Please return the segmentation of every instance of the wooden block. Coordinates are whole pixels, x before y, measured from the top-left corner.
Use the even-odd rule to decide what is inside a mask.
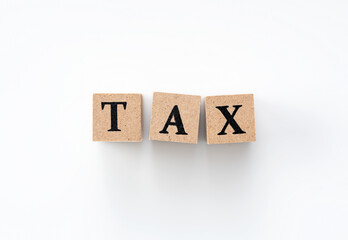
[[[120,142],[140,142],[142,139],[142,94],[93,94],[93,141]]]
[[[254,106],[253,94],[242,94],[240,95],[208,96],[205,101],[206,113],[207,140],[208,144],[232,143],[256,141],[255,127]]]
[[[150,140],[166,141],[188,143],[197,143],[198,137],[198,132],[201,98],[200,96],[179,94],[164,93],[154,92],[153,99],[150,132]]]

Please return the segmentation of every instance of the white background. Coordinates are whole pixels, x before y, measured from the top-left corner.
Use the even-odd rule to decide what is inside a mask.
[[[1,103],[0,132],[1,140],[0,163],[0,239],[31,239],[35,240],[60,239],[139,239],[143,240],[172,239],[260,239],[348,239],[348,110],[347,84],[348,48],[348,1],[330,1],[269,1],[124,1],[108,0],[88,1],[0,0],[0,97]],[[207,145],[205,141],[205,122],[202,108],[198,145],[148,141],[153,91],[193,94],[204,96],[224,94],[255,93],[255,101],[257,142],[251,143],[219,145]],[[143,93],[143,143],[106,143],[92,142],[92,95],[96,93]]]

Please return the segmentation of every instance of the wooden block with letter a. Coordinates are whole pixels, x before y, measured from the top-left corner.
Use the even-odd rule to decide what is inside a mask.
[[[254,109],[254,101],[253,94],[242,94],[238,95],[233,95],[211,96],[206,97],[205,103],[206,115],[206,120],[207,140],[208,144],[232,143],[256,141]]]
[[[188,143],[197,143],[198,139],[198,133],[201,97],[194,95],[190,95],[154,92],[153,99],[150,132],[150,140],[166,141]]]
[[[93,94],[93,141],[122,142],[140,142],[142,139],[142,94]]]

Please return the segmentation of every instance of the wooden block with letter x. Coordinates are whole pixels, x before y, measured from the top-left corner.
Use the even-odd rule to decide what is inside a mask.
[[[198,137],[198,133],[200,109],[201,98],[200,96],[179,94],[163,93],[155,92],[153,96],[153,100],[150,131],[150,140],[166,141],[188,143],[197,143]]]
[[[142,139],[142,98],[141,94],[93,94],[93,141],[127,142],[140,142]]]
[[[232,143],[256,141],[254,109],[254,101],[253,94],[242,94],[240,95],[207,96],[205,101],[206,115],[207,140],[208,144]]]

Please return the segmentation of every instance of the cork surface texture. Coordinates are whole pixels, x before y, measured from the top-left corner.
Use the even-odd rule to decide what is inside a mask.
[[[153,97],[150,130],[150,140],[166,141],[186,143],[192,143],[196,144],[198,140],[199,117],[200,111],[201,97],[196,95],[190,95],[154,92]]]
[[[249,142],[256,141],[254,107],[254,99],[253,94],[241,94],[239,95],[233,95],[211,96],[206,97],[205,101],[206,121],[207,143],[210,144],[235,143],[242,142]]]
[[[93,94],[93,141],[118,142],[138,142],[142,141],[142,94]]]

